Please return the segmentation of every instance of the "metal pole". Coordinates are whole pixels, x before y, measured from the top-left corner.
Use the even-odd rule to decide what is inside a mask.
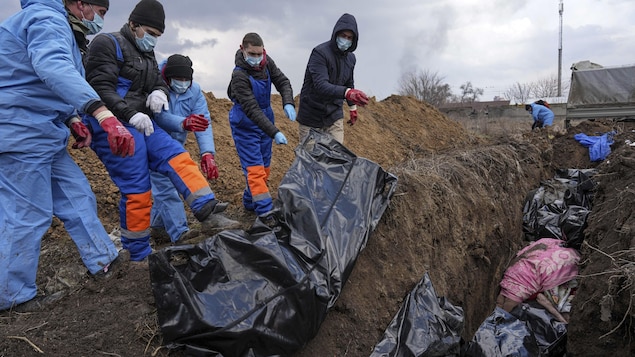
[[[562,96],[562,38],[563,16],[563,0],[560,0],[559,5],[559,36],[558,59],[558,82],[557,93],[558,97]]]

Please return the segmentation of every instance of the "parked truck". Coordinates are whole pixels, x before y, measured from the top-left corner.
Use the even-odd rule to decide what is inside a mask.
[[[604,67],[588,61],[574,63],[571,68],[572,72],[569,95],[567,100],[565,126],[569,127],[572,121],[606,118],[616,120],[635,120],[635,65],[631,65]]]

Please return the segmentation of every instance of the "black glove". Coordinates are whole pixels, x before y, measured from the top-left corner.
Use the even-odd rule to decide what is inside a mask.
[[[533,130],[538,127],[539,124],[538,121],[534,121],[531,128]]]

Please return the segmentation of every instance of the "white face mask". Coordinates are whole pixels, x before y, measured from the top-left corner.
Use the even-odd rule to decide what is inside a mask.
[[[137,38],[135,35],[136,44],[140,51],[145,52],[151,52],[154,48],[156,45],[158,38],[149,34],[141,27],[141,29],[144,33],[144,36],[141,38]]]
[[[351,40],[338,36],[336,40],[336,42],[338,47],[341,51],[345,51],[350,48],[352,44],[352,40]]]
[[[189,80],[184,81],[173,79],[171,79],[171,85],[172,90],[178,94],[182,94],[186,92],[189,88],[191,85],[191,81]]]
[[[83,12],[82,14],[83,20],[82,18],[82,23],[87,27],[89,31],[88,34],[91,35],[98,34],[96,33],[100,32],[103,27],[104,23],[104,19],[97,13],[93,9],[92,5],[89,5],[94,14],[94,18],[93,20],[89,20],[84,17]]]
[[[245,60],[250,66],[255,67],[259,65],[263,59],[263,56],[253,57],[249,56],[246,54],[244,54],[244,58]]]

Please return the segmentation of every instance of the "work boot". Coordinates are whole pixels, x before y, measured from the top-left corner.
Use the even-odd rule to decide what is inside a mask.
[[[202,234],[199,230],[195,229],[190,229],[182,233],[176,241],[172,242],[172,245],[183,244],[188,244],[190,240],[192,240],[199,237],[198,236]]]
[[[151,231],[150,235],[153,240],[154,240],[155,244],[163,244],[170,243],[171,239],[164,227],[151,227]]]
[[[211,213],[202,223],[203,226],[209,229],[217,229],[221,230],[230,229],[235,229],[240,228],[241,224],[237,221],[228,218],[221,213]]]
[[[98,280],[105,280],[110,278],[116,275],[116,272],[121,270],[123,263],[129,261],[130,259],[128,251],[122,250],[116,258],[111,262],[102,268],[101,270],[94,274],[89,275]]]
[[[49,295],[45,295],[37,296],[30,300],[15,306],[10,309],[12,311],[21,313],[42,311],[47,307],[63,298],[66,294],[66,292],[62,290]]]
[[[227,208],[228,204],[227,202],[221,202],[214,199],[207,202],[201,209],[194,213],[195,218],[200,222],[204,222],[210,214],[215,214],[223,212]]]

